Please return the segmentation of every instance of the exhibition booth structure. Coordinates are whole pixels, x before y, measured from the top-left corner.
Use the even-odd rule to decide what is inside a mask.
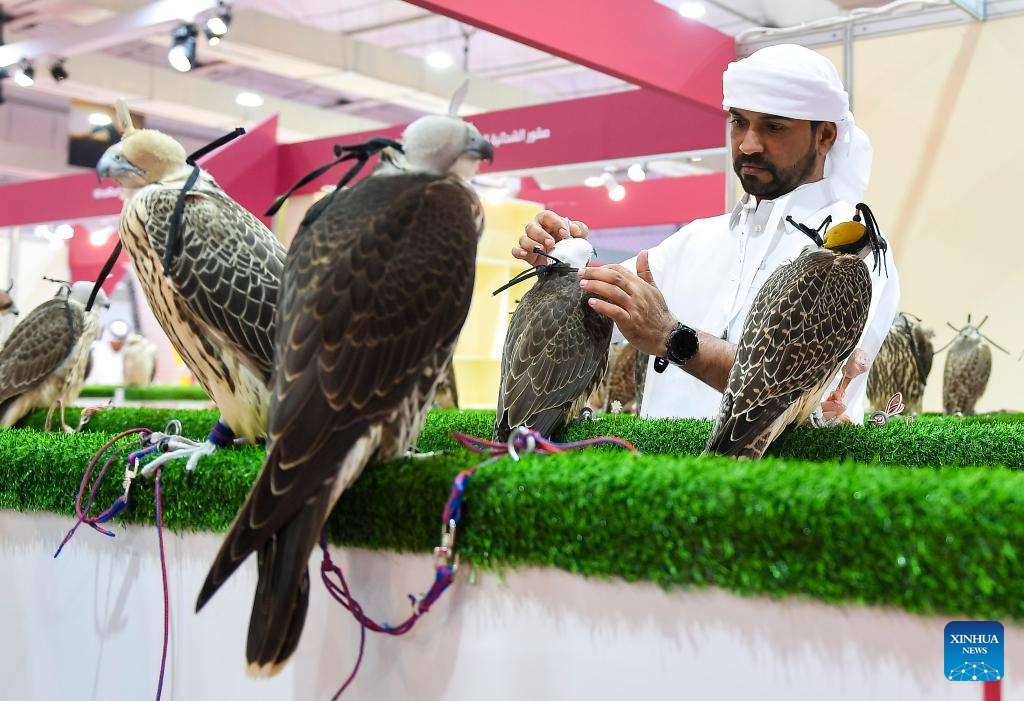
[[[76,435],[45,433],[39,410],[14,429],[0,429],[0,567],[8,573],[9,595],[0,599],[0,655],[9,662],[5,690],[12,698],[325,699],[337,696],[361,699],[593,699],[622,698],[1007,701],[1024,698],[1024,610],[1019,593],[1024,563],[1024,418],[1013,410],[968,416],[887,417],[877,425],[792,429],[756,462],[703,454],[711,421],[646,419],[615,413],[571,425],[549,443],[486,447],[494,422],[494,403],[508,318],[525,287],[491,293],[524,268],[508,254],[526,222],[544,207],[589,224],[602,263],[633,254],[643,232],[655,239],[692,220],[722,213],[733,198],[719,75],[737,51],[732,37],[699,29],[681,46],[646,11],[648,36],[625,14],[601,23],[579,22],[577,2],[514,3],[500,9],[471,0],[418,0],[414,3],[634,82],[636,90],[472,115],[471,120],[496,148],[475,182],[486,212],[472,305],[457,346],[454,365],[462,408],[431,411],[417,449],[434,455],[371,465],[344,494],[328,522],[324,547],[310,562],[309,614],[295,656],[272,680],[247,677],[243,653],[257,567],[247,561],[199,615],[193,610],[204,576],[265,458],[262,446],[242,446],[205,456],[191,479],[173,462],[154,480],[134,474],[124,431],[166,431],[201,439],[219,415],[204,401],[185,407],[117,406],[100,412]],[[974,303],[1008,319],[1017,264],[1012,255],[975,259],[981,248],[1015,251],[1016,235],[1002,222],[1015,188],[982,168],[956,173],[957,187],[936,178],[944,163],[963,162],[982,137],[968,127],[995,103],[1024,108],[1024,98],[988,77],[1001,61],[1019,67],[1023,17],[862,40],[857,46],[857,121],[874,137],[876,178],[868,195],[897,251],[905,301],[933,317]],[[29,308],[52,294],[52,284],[35,278],[90,279],[97,277],[115,240],[119,190],[86,174],[0,186],[0,247],[20,305]],[[264,215],[275,198],[334,156],[333,145],[401,135],[402,127],[281,145],[271,118],[201,160],[225,190],[289,243],[308,208],[336,186],[341,171],[324,174],[300,187],[272,219]],[[1000,631],[987,667],[949,667],[950,624],[988,621]],[[660,159],[716,163],[707,173],[619,180],[626,167]],[[124,256],[103,285],[115,301],[130,299],[134,275]],[[1022,380],[1004,363],[993,376],[993,400],[1006,409]],[[970,301],[956,296],[950,251],[972,263]],[[156,328],[141,298],[111,312],[142,330]],[[616,22],[641,51],[610,60],[600,47],[615,40]],[[548,184],[567,169],[593,169],[594,186]],[[171,358],[159,372],[160,385],[186,382]],[[986,276],[1003,281],[992,290],[980,284]],[[105,463],[110,445],[127,451]],[[841,66],[840,49],[822,49]],[[911,112],[926,126],[906,127]]]

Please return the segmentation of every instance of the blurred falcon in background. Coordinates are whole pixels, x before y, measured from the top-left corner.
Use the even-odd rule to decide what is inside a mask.
[[[251,675],[274,675],[296,649],[306,614],[309,592],[308,559],[338,498],[371,460],[384,461],[403,454],[415,444],[444,368],[449,363],[472,298],[477,240],[483,227],[483,212],[477,194],[467,185],[482,159],[492,159],[492,148],[475,127],[453,116],[426,116],[410,124],[402,135],[406,164],[403,170],[386,169],[346,189],[339,189],[312,221],[300,227],[289,252],[281,290],[267,456],[260,474],[225,539],[198,597],[199,611],[236,568],[253,552],[257,552],[259,578],[250,622],[246,654]]]
[[[613,327],[612,320],[594,311],[587,302],[589,296],[580,287],[575,270],[585,267],[596,253],[586,238],[568,238],[557,242],[549,255],[554,263],[540,266],[515,279],[520,280],[535,274],[537,280],[522,298],[511,319],[507,332],[502,356],[501,375],[493,439],[505,442],[516,427],[526,426],[549,438],[572,420],[579,418],[591,394],[602,385],[608,368],[609,348]]]
[[[926,382],[932,366],[934,351],[933,343],[934,331],[920,320],[916,320],[906,313],[899,313],[894,321],[870,369],[867,385],[867,394],[871,407],[884,411],[894,393],[901,392],[908,414],[917,414],[921,412]]]
[[[980,333],[980,327],[988,320],[987,316],[976,326],[972,325],[969,316],[967,323],[959,329],[950,325],[957,333],[949,348],[944,366],[943,381],[943,410],[945,414],[973,415],[978,401],[985,391],[991,373],[992,363],[992,352],[989,344],[1006,351]]]
[[[200,170],[193,187],[186,192],[186,183],[193,171],[182,146],[169,136],[153,129],[134,129],[125,102],[118,101],[117,114],[124,138],[106,151],[96,167],[99,178],[110,178],[122,185],[125,201],[119,225],[120,236],[156,319],[183,360],[213,400],[221,414],[221,424],[237,437],[253,441],[265,437],[273,357],[274,317],[286,251],[275,235],[255,216],[231,199],[207,172]],[[215,445],[209,439],[198,448],[174,452],[175,456],[188,457],[187,470],[192,470],[201,456],[213,452]],[[175,226],[175,208],[181,200],[180,225]]]
[[[100,289],[89,312],[85,309],[95,283],[80,281],[62,289],[58,295],[35,308],[17,325],[0,353],[0,426],[12,427],[33,409],[48,407],[45,430],[50,430],[53,411],[59,406],[61,426],[68,432],[76,431],[64,421],[64,407],[77,399],[84,381],[90,350],[101,329],[99,307],[109,306],[106,296]],[[89,413],[84,411],[78,429],[88,419]]]
[[[706,452],[758,459],[783,430],[819,413],[823,393],[833,381],[840,366],[853,352],[867,322],[872,292],[870,273],[863,259],[873,252],[875,269],[880,275],[886,246],[869,211],[862,204],[857,207],[866,213],[867,227],[857,220],[832,227],[825,233],[824,248],[808,247],[792,262],[775,269],[757,294],[744,325],[715,425],[707,443]]]

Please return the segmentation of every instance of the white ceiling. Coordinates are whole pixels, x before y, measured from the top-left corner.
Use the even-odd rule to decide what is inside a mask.
[[[0,108],[0,179],[33,177],[56,171],[61,159],[39,157],[48,147],[63,148],[66,136],[57,123],[72,98],[104,103],[125,95],[134,109],[167,124],[178,123],[198,136],[218,133],[238,124],[279,113],[282,141],[302,140],[406,122],[427,111],[442,111],[455,87],[468,75],[472,78],[466,113],[534,104],[630,89],[627,83],[397,0],[238,0],[232,3],[234,21],[221,45],[210,48],[201,36],[198,49],[199,67],[186,75],[170,70],[166,59],[170,30],[179,22],[167,20],[168,13],[212,9],[215,0],[7,0],[2,8],[15,18],[6,24],[5,38],[12,56],[16,47],[30,52],[36,63],[37,85],[23,89],[3,80],[7,104]],[[781,27],[836,16],[852,1],[705,0],[706,23],[732,35],[757,26]],[[456,61],[452,69],[429,69],[422,58],[432,51],[448,51]],[[258,92],[267,102],[260,108],[242,108],[233,101],[239,90]],[[69,79],[57,84],[48,75],[52,59],[65,56]],[[56,122],[11,117],[11,112],[30,108],[54,114]],[[22,128],[45,128],[46,136],[25,137]],[[618,0],[624,2],[655,2],[675,8],[676,0]],[[35,143],[36,155],[24,153],[25,143]]]

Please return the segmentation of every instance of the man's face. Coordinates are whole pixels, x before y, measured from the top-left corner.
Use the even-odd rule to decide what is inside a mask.
[[[822,177],[824,158],[834,140],[834,126],[830,123],[822,123],[814,130],[810,121],[793,119],[733,108],[729,110],[731,117],[731,141],[734,169],[747,193],[762,199],[775,199],[806,183],[816,181]]]

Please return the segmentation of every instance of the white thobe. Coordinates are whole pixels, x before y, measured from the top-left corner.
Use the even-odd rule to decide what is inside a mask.
[[[731,213],[692,222],[649,251],[649,262],[654,281],[665,297],[670,312],[682,323],[737,344],[754,298],[771,273],[781,265],[795,259],[811,242],[808,236],[786,221],[787,217],[815,229],[831,214],[833,225],[853,219],[854,206],[838,199],[828,178],[802,186],[777,199],[759,201],[748,195]],[[673,365],[661,373],[653,371],[653,358],[648,367],[640,415],[651,418],[716,418],[722,394]],[[873,287],[868,320],[858,346],[874,359],[899,309],[899,281],[890,248],[885,257],[888,273],[871,271]],[[866,372],[852,382],[846,394],[847,415],[860,424],[866,407]],[[635,272],[635,257],[622,264]],[[870,268],[873,258],[865,259]],[[839,382],[838,372],[832,387]]]

